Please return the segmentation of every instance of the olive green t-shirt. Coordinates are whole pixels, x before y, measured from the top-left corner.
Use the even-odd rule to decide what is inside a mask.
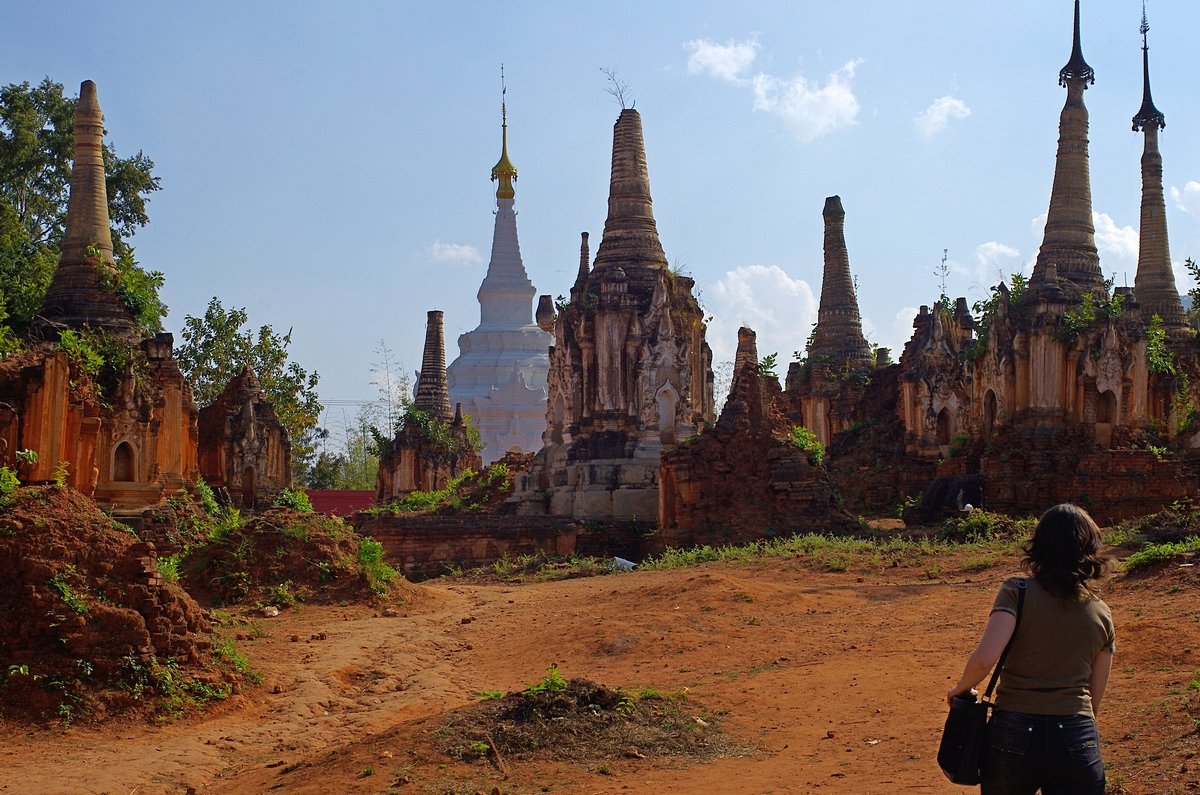
[[[1087,592],[1078,597],[1064,598],[1048,592],[1035,578],[1026,578],[1026,596],[1023,610],[1001,678],[996,697],[996,706],[1004,710],[1042,715],[1093,715],[1089,685],[1093,661],[1101,650],[1115,650],[1114,629],[1109,608],[1102,600]],[[1017,577],[1004,581],[992,610],[1017,613],[1018,595]]]

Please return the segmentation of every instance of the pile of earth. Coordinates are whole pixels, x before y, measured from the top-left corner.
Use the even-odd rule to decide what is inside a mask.
[[[5,496],[0,514],[0,634],[0,712],[25,718],[98,719],[111,712],[129,709],[155,712],[169,698],[173,707],[225,697],[237,688],[242,676],[215,651],[210,616],[176,584],[165,581],[158,570],[155,549],[97,509],[86,496],[68,487],[52,485],[16,489]]]
[[[327,603],[358,602],[412,597],[419,591],[383,561],[383,549],[376,540],[361,536],[337,517],[278,506],[244,521],[235,511],[219,520],[203,544],[184,550],[178,563],[179,577],[189,593],[212,605],[251,603],[287,607],[297,602]]]
[[[664,694],[652,689],[627,694],[584,679],[565,680],[552,665],[548,676],[521,692],[476,694],[484,701],[452,712],[433,735],[441,752],[465,760],[489,758],[503,770],[506,760],[548,759],[585,761],[629,757],[684,757],[696,761],[709,761],[716,758],[749,755],[755,751],[725,735],[716,718],[684,692]]]
[[[1200,512],[1188,501],[1182,501],[1157,513],[1125,521],[1116,528],[1131,541],[1131,545],[1177,543],[1192,537],[1200,537]]]

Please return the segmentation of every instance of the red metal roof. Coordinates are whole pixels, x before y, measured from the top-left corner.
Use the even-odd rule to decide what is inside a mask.
[[[341,490],[323,489],[306,491],[315,512],[343,516],[371,507],[375,498],[375,492],[371,490]]]

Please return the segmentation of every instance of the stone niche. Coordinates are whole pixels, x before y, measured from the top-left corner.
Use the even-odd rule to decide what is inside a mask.
[[[251,369],[247,367],[232,380],[214,402],[199,411],[199,459],[200,471],[206,482],[232,505],[261,510],[267,508],[282,491],[291,486],[290,439]]]

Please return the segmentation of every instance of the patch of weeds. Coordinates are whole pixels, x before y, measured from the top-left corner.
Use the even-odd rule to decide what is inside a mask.
[[[251,668],[248,658],[238,649],[233,639],[229,637],[222,637],[218,636],[213,648],[213,652],[216,657],[232,666],[235,670],[256,685],[262,684],[262,675]]]
[[[505,693],[504,691],[496,690],[484,690],[470,694],[475,698],[482,701],[496,700],[504,697]]]
[[[381,596],[386,595],[398,576],[396,571],[384,560],[383,546],[378,540],[365,536],[360,543],[357,555],[357,559],[360,569],[367,578],[371,589],[375,594]]]
[[[1130,555],[1124,560],[1126,573],[1130,573],[1142,568],[1158,563],[1171,560],[1182,555],[1200,551],[1200,536],[1194,536],[1178,542],[1171,542],[1146,546],[1141,550]]]
[[[272,507],[280,507],[289,508],[296,511],[304,513],[313,513],[314,511],[310,500],[306,492],[302,489],[289,489],[282,490],[272,503]]]
[[[560,673],[556,663],[552,663],[548,666],[547,674],[543,679],[536,683],[529,685],[523,692],[527,694],[554,693],[560,693],[567,689],[568,682]]]
[[[78,615],[88,614],[89,609],[86,601],[81,594],[76,591],[68,580],[78,578],[74,565],[68,564],[65,570],[56,574],[48,580],[47,584],[53,592],[57,594],[67,608]]]
[[[266,600],[268,604],[281,608],[285,608],[295,606],[301,600],[299,595],[292,591],[293,585],[292,580],[288,580],[278,585],[269,587],[266,594]]]

